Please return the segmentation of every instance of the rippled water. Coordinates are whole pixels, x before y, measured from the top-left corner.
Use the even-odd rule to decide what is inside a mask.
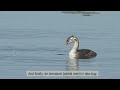
[[[47,12],[41,12],[43,11],[35,12],[16,12],[18,11],[12,12],[13,11],[7,12],[2,12],[1,10],[0,15],[0,78],[72,78],[70,77],[27,77],[26,75],[26,71],[81,71],[97,71],[99,72],[99,76],[95,77],[71,77],[74,78],[120,78],[120,43],[120,12],[100,12],[100,14],[92,16],[83,16],[79,14],[66,14],[59,12],[51,12],[53,11]],[[87,60],[81,59],[79,61],[79,66],[77,67],[69,67],[67,63],[65,62],[69,61],[68,56],[68,54],[71,48],[72,48],[72,44],[66,48],[64,45],[67,38],[72,35],[76,35],[79,38],[80,42],[80,47],[78,47],[82,49],[85,48],[90,49],[94,51],[98,54],[96,58],[90,59],[85,59]]]

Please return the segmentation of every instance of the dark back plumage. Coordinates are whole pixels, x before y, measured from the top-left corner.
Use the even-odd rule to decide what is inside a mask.
[[[97,56],[97,53],[91,50],[87,49],[80,49],[82,50],[78,50],[77,53],[77,57],[81,59],[87,59],[92,58]]]

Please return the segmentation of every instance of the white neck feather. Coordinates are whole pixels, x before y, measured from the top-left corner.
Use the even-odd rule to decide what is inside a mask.
[[[72,49],[69,54],[70,56],[74,56],[77,51],[79,47],[79,41],[75,41],[74,45]]]
[[[74,45],[72,49],[73,51],[73,49],[77,51],[79,47],[79,41],[75,41]]]

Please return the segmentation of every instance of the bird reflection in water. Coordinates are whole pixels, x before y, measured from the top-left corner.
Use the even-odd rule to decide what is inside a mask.
[[[68,61],[67,59],[66,62],[66,70],[69,71],[79,71],[80,69],[80,64],[78,63],[85,64],[83,63],[88,64],[96,61],[94,60],[96,59],[78,59],[74,57],[69,57]]]
[[[80,61],[76,58],[68,58],[70,59],[66,61],[66,70],[69,71],[78,71],[79,69],[79,65],[78,61]]]

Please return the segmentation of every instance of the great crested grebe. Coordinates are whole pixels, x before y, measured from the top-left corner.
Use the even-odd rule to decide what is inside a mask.
[[[66,42],[66,46],[71,43],[74,43],[74,45],[72,49],[69,53],[69,57],[72,58],[83,59],[87,59],[92,58],[97,56],[97,53],[91,50],[87,49],[82,49],[78,50],[79,46],[79,41],[76,37],[72,35],[72,36],[69,37]]]

